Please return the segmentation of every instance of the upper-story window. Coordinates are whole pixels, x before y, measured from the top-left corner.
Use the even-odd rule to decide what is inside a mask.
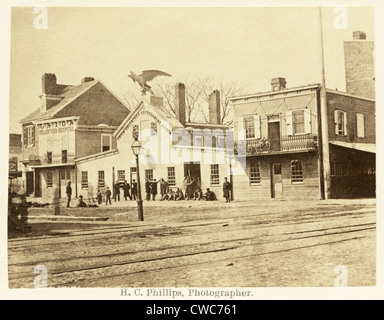
[[[250,115],[252,116],[247,116],[242,118],[242,123],[240,124],[246,132],[246,139],[260,139],[261,135],[260,119],[260,115]]]
[[[246,118],[245,116],[243,120],[244,128],[246,131],[246,137],[247,139],[251,139],[255,138],[255,125],[253,116],[247,116]]]
[[[345,136],[347,135],[347,113],[343,111],[337,110],[334,112],[335,122],[335,133],[336,135]]]
[[[67,150],[62,150],[62,163],[67,163],[68,161],[68,155]]]
[[[33,126],[29,126],[24,128],[23,136],[24,138],[24,147],[31,147],[35,145],[35,127]]]
[[[157,134],[157,123],[155,122],[151,122],[151,136],[156,136]]]
[[[47,152],[47,162],[48,164],[52,164],[52,152]]]
[[[305,125],[304,114],[304,110],[300,110],[298,111],[294,111],[292,114],[293,132],[295,134],[304,134],[305,132]]]
[[[101,135],[101,142],[102,146],[101,151],[104,152],[111,150],[112,141],[112,137],[109,133],[108,135]]]
[[[360,138],[365,138],[365,119],[364,114],[357,113],[356,117],[357,131],[357,137]]]
[[[295,110],[291,110],[286,112],[286,131],[288,136],[295,135],[307,134],[311,134],[312,132],[312,118],[311,120],[312,115],[311,110],[307,108],[308,109]]]

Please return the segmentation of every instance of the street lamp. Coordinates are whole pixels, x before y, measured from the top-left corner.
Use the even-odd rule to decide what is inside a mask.
[[[143,208],[143,202],[141,196],[140,174],[139,169],[139,155],[141,147],[141,145],[137,138],[136,137],[131,146],[133,153],[136,157],[137,183],[137,195],[138,213],[138,217],[139,221],[144,221]]]

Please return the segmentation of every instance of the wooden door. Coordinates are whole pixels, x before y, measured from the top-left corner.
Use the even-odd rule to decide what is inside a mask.
[[[274,198],[282,198],[283,194],[282,174],[282,165],[279,163],[275,163],[271,165],[271,197]]]

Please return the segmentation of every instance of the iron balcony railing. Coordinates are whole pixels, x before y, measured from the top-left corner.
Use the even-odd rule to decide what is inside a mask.
[[[265,154],[279,152],[296,151],[313,150],[317,149],[318,145],[317,136],[308,134],[304,135],[284,136],[276,139],[269,139],[265,138],[259,139],[246,139],[246,155],[250,155]],[[235,153],[238,154],[239,150],[238,144],[236,142],[235,147]]]

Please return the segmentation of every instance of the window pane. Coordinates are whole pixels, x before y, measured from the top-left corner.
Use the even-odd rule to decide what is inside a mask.
[[[104,171],[98,171],[98,188],[104,188],[105,186],[105,178]]]
[[[82,171],[82,176],[81,183],[82,189],[87,189],[88,187],[88,172],[86,171]]]
[[[150,180],[151,182],[153,179],[153,171],[152,169],[149,169],[145,170],[145,178]]]
[[[47,188],[54,186],[53,185],[53,181],[52,172],[47,172],[47,182],[46,180]]]
[[[125,180],[125,170],[119,170],[117,171],[118,179],[119,180]]]
[[[211,185],[218,185],[220,184],[219,171],[219,165],[218,165],[214,164],[216,165],[211,165],[211,174],[210,179]]]
[[[303,165],[301,160],[295,160],[291,162],[291,182],[294,183],[303,182]]]
[[[304,110],[299,110],[301,111],[296,111],[292,112],[293,122],[293,126],[294,134],[301,134],[305,133],[305,123],[304,114]]]
[[[175,167],[168,167],[168,182],[170,186],[175,186],[176,184]]]
[[[251,162],[250,167],[250,183],[253,184],[260,184],[261,182],[260,164],[259,162]]]
[[[255,138],[255,127],[254,118],[253,116],[249,116],[244,118],[244,128],[246,131],[246,138],[249,139]]]

